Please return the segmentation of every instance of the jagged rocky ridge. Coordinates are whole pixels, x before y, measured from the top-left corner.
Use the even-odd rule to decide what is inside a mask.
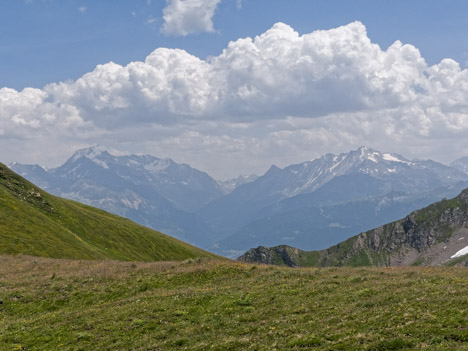
[[[269,248],[261,246],[248,251],[237,259],[241,261],[292,266],[394,266],[417,265],[468,265],[468,189],[464,189],[457,197],[449,200],[445,199],[422,209],[414,211],[402,219],[362,233],[325,250],[317,251],[304,251],[284,245]]]

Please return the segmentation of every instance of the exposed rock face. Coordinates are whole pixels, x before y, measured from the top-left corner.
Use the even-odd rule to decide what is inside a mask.
[[[241,261],[248,262],[260,262],[266,264],[286,265],[292,267],[296,267],[301,265],[298,259],[297,259],[301,252],[306,252],[286,245],[281,245],[271,248],[260,246],[256,248],[251,249],[238,259]]]
[[[304,251],[294,251],[294,255],[289,254],[295,249],[280,247],[269,248],[261,247],[250,250],[238,259],[248,262],[257,262],[279,264],[291,266],[302,265],[294,257],[314,254],[318,256],[318,260],[310,259],[308,263],[319,266],[364,265],[389,266],[400,265],[432,265],[449,264],[466,265],[468,261],[468,255],[457,256],[457,252],[468,247],[468,189],[465,189],[460,195],[453,199],[440,201],[420,210],[415,211],[406,217],[402,219],[360,234],[325,250],[308,252]]]

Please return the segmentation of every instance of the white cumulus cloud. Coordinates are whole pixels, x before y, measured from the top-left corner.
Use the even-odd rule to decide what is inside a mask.
[[[191,34],[205,32],[214,32],[213,19],[216,9],[221,0],[167,0],[168,5],[163,10],[163,17],[164,23],[162,29],[163,33],[167,35],[185,36]]]
[[[45,163],[66,157],[73,148],[99,143],[136,152],[147,152],[192,164],[220,177],[253,172],[260,173],[273,163],[281,166],[313,158],[327,152],[342,152],[361,145],[368,145],[383,151],[397,152],[409,157],[419,157],[450,161],[456,157],[468,155],[468,71],[449,58],[431,67],[427,64],[416,47],[397,41],[385,50],[370,40],[363,23],[355,22],[338,28],[300,35],[288,25],[279,22],[264,33],[253,38],[244,38],[231,42],[219,56],[204,60],[178,49],[157,48],[142,61],[132,62],[124,66],[112,62],[100,65],[77,80],[50,84],[41,89],[27,88],[20,92],[7,88],[0,89],[0,150],[13,150],[5,155],[35,155]],[[24,161],[20,156],[9,161]],[[38,154],[37,150],[52,150]]]

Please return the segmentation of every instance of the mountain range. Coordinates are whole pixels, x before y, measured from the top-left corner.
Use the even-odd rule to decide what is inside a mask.
[[[262,245],[270,246],[286,244],[308,250],[313,250],[325,248],[360,232],[402,217],[411,211],[425,206],[444,197],[453,197],[468,185],[468,175],[454,168],[429,160],[418,160],[410,161],[399,155],[379,152],[367,147],[362,148],[338,155],[328,154],[312,161],[289,166],[282,169],[272,166],[268,172],[253,182],[240,186],[227,195],[215,200],[198,211],[202,219],[216,231],[226,237],[215,244],[214,250],[232,257],[240,254],[251,247]]]
[[[252,247],[285,244],[308,250],[323,249],[346,239],[355,234],[397,219],[414,210],[446,197],[453,197],[468,185],[466,157],[455,161],[449,166],[430,160],[409,160],[397,154],[384,153],[365,147],[338,155],[328,154],[314,160],[281,168],[273,166],[262,176],[246,176],[223,182],[216,181],[207,174],[187,165],[147,155],[134,155],[122,154],[97,146],[77,151],[77,152],[60,167],[48,170],[36,165],[10,164],[11,168],[34,183],[57,195],[86,203],[126,217],[190,243],[229,257],[236,257]]]
[[[16,163],[10,165],[11,169],[27,179],[55,195],[85,203],[128,218],[136,222],[169,234],[177,238],[199,246],[204,246],[216,239],[210,228],[203,223],[192,211],[223,195],[220,185],[207,174],[184,164],[178,164],[169,159],[161,159],[148,155],[127,155],[109,151],[101,146],[94,146],[90,148],[79,150],[62,165],[54,169],[46,170],[37,165],[23,165]]]
[[[319,251],[305,251],[284,245],[269,248],[261,246],[250,250],[237,259],[241,261],[293,266],[394,266],[427,265],[457,265],[468,266],[468,187],[456,197],[449,200],[445,199],[430,205],[422,209],[414,211],[402,219],[359,234],[327,249]]]

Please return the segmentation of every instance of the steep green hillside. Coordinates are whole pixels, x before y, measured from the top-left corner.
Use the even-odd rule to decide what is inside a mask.
[[[7,254],[24,254],[56,258],[89,259],[104,259],[146,261],[167,260],[181,260],[198,257],[216,257],[211,254],[153,230],[136,224],[129,220],[113,215],[101,210],[75,202],[52,196],[19,176],[4,165],[0,163],[0,253]]]
[[[468,264],[468,255],[456,256],[459,251],[468,247],[468,189],[464,189],[459,196],[449,200],[445,199],[420,210],[415,211],[402,219],[360,234],[322,251],[304,251],[285,246],[279,246],[270,248],[260,247],[250,250],[240,257],[240,261],[293,266],[387,266],[422,265],[463,265]]]

